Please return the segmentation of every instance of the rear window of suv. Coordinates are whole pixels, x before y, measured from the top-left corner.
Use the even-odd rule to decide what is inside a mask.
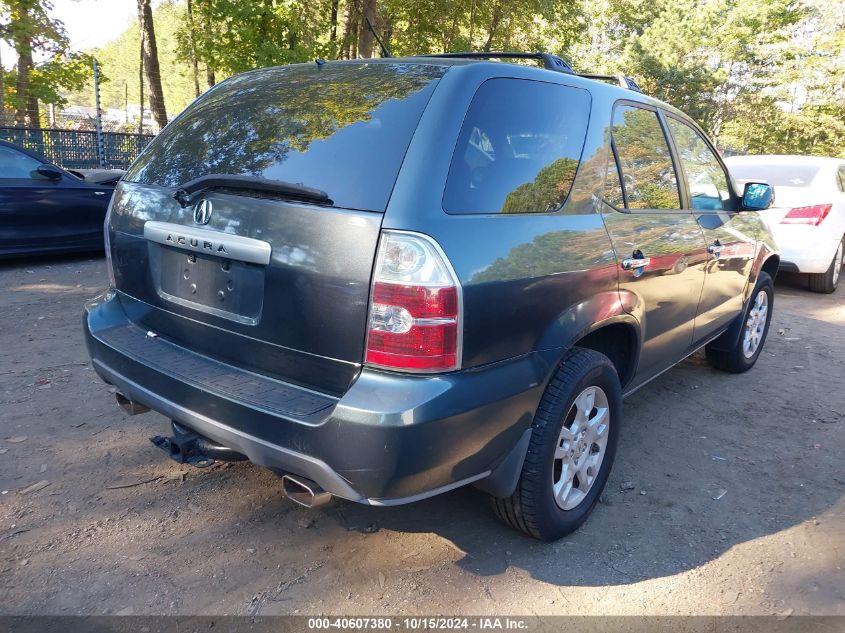
[[[519,79],[497,78],[484,82],[476,93],[466,115],[452,160],[443,199],[444,210],[453,214],[498,213],[540,213],[558,211],[566,201],[577,171],[585,140],[590,110],[590,97],[587,91],[569,86]]]
[[[125,180],[146,184],[177,187],[194,178],[213,173],[252,176],[301,184],[324,190],[336,206],[355,209],[384,211],[408,145],[434,88],[446,66],[400,63],[332,63],[323,65],[309,64],[262,69],[230,78],[199,98],[148,146],[127,173]]]

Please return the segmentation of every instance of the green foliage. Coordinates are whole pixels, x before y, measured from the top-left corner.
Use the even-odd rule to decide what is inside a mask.
[[[734,151],[845,155],[845,13],[842,3],[825,0],[591,0],[585,3],[568,0],[375,0],[374,25],[396,55],[465,50],[546,50],[562,55],[581,71],[619,73],[633,76],[646,92],[691,114],[721,147]],[[365,25],[362,16],[367,0],[192,0],[193,20],[189,23],[184,0],[166,0],[154,11],[165,99],[169,112],[180,112],[194,97],[194,63],[196,59],[201,90],[207,88],[205,69],[212,70],[218,80],[252,68],[306,61],[356,56]],[[87,52],[96,57],[109,80],[102,89],[104,107],[122,108],[127,90],[129,103],[138,104],[138,28],[133,24],[102,50]],[[78,91],[81,66],[77,65],[62,75],[51,70],[33,73],[33,88],[42,100],[57,102],[63,96],[77,103],[94,104],[90,85]],[[58,42],[54,52],[63,53],[61,25],[49,21],[49,0],[0,0],[6,30],[0,36],[11,42],[9,7],[34,4],[39,10],[15,29],[39,33],[45,47]],[[7,77],[6,95],[14,96]]]
[[[68,100],[62,95],[67,91],[80,90],[89,82],[93,74],[93,57],[84,53],[77,53],[65,56],[57,55],[51,59],[36,66],[31,70],[29,91],[43,103],[54,104],[58,106],[64,106]]]
[[[101,108],[123,109],[126,103],[138,105],[139,100],[140,36],[137,21],[132,21],[115,40],[103,47],[89,50],[88,54],[97,59],[101,74]],[[168,112],[178,113],[194,99],[192,72],[191,66],[177,55],[177,33],[181,27],[185,12],[185,3],[168,1],[158,6],[154,13],[154,20],[160,65],[162,87]],[[93,81],[88,81],[85,85],[77,87],[66,96],[73,104],[94,107]],[[145,77],[145,107],[149,107],[146,84]]]
[[[25,70],[27,75],[26,94],[18,94],[17,72],[10,76],[2,70],[3,102],[15,108],[26,107],[28,98],[34,97],[44,103],[64,105],[66,100],[61,93],[79,88],[92,73],[90,55],[69,52],[69,42],[62,23],[50,17],[53,5],[47,0],[0,0],[0,37],[14,48],[19,57],[23,56],[29,61]],[[46,55],[48,60],[32,66],[32,54]]]

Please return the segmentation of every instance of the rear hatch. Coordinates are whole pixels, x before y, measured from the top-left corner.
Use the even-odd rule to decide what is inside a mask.
[[[134,163],[115,192],[109,222],[115,282],[128,317],[151,332],[194,351],[239,367],[339,396],[357,375],[363,355],[371,276],[383,214],[414,130],[445,67],[426,64],[354,62],[302,65],[264,69],[231,78],[209,91],[166,127]]]

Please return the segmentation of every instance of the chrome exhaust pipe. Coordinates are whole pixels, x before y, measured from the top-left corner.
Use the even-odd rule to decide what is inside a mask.
[[[315,482],[309,479],[287,475],[282,476],[282,485],[284,493],[287,497],[296,503],[305,507],[312,508],[324,505],[330,501],[332,497],[331,493],[324,490]]]
[[[131,401],[120,392],[116,392],[115,395],[118,405],[130,415],[136,415],[146,413],[151,409],[139,403]]]

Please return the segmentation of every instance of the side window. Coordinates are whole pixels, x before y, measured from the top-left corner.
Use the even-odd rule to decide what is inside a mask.
[[[687,125],[671,117],[667,117],[668,126],[674,140],[688,182],[693,210],[705,211],[728,211],[736,209],[729,190],[727,175],[713,152],[698,132]]]
[[[478,89],[467,112],[452,159],[443,198],[443,209],[453,214],[496,213],[534,213],[553,212],[560,209],[569,195],[579,164],[585,140],[590,108],[590,97],[587,91],[557,84],[518,79],[497,78],[486,81]]]
[[[41,178],[36,170],[40,166],[40,162],[12,148],[0,146],[0,179],[18,179]]]
[[[841,192],[845,192],[845,165],[838,167],[837,177],[837,181],[838,187]]]
[[[680,209],[680,199],[677,180],[668,145],[656,112],[642,108],[625,105],[615,107],[612,125],[612,134],[622,172],[623,183],[628,209]]]

